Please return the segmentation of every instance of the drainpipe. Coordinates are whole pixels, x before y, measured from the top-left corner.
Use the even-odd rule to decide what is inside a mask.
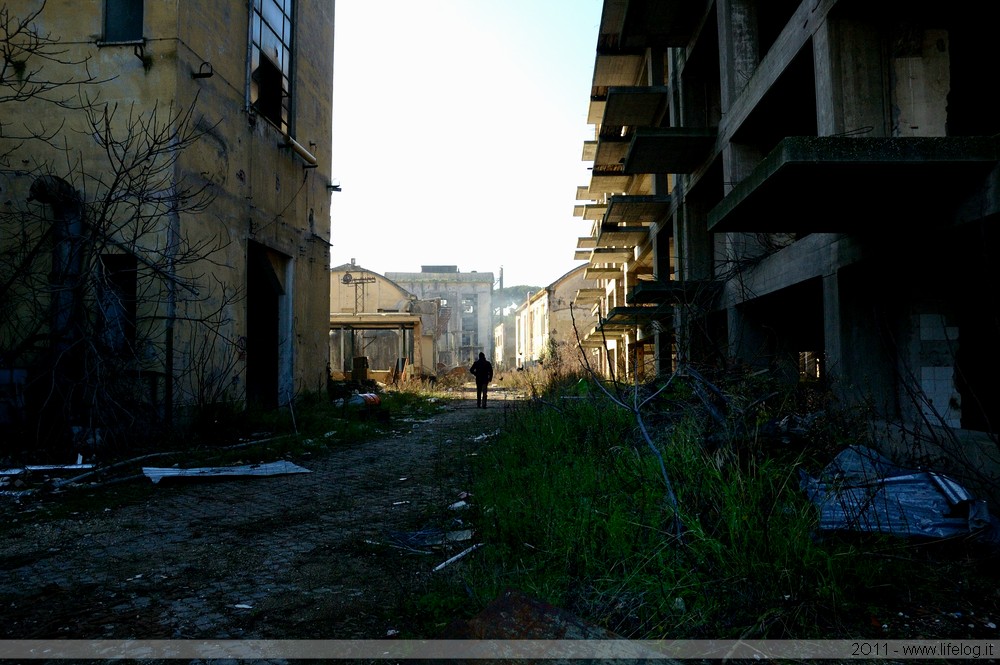
[[[318,161],[316,157],[289,135],[284,135],[283,138],[285,147],[290,147],[306,164],[305,168],[314,168],[318,166]]]

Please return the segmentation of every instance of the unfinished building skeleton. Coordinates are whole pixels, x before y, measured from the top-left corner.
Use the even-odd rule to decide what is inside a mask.
[[[933,2],[862,2],[851,0],[604,0],[588,109],[596,135],[584,145],[583,160],[594,162],[591,181],[578,189],[576,214],[591,224],[576,249],[602,287],[577,299],[580,306],[597,312],[601,322],[583,342],[609,350],[594,356],[604,372],[630,377],[649,369],[647,349],[655,348],[655,371],[668,374],[680,364],[719,365],[741,363],[790,382],[818,381],[849,402],[867,402],[900,435],[943,444],[969,468],[996,467],[1000,411],[1000,304],[993,267],[998,257],[999,117],[981,94],[996,87],[999,72],[990,67],[992,35],[1000,10],[992,2],[970,6]]]

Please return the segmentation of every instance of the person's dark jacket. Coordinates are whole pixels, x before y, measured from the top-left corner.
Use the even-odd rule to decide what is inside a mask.
[[[479,359],[470,367],[470,371],[476,378],[476,383],[480,385],[488,384],[493,379],[493,368],[491,363],[485,358],[485,354],[481,353]]]

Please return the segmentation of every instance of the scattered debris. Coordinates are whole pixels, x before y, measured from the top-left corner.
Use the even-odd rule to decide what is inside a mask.
[[[234,477],[253,476],[270,476],[303,473],[310,473],[309,470],[287,461],[278,461],[278,462],[227,467],[175,468],[165,468],[143,467],[143,474],[155,484],[168,477],[200,478],[230,476]]]
[[[422,531],[406,532],[391,532],[387,535],[393,543],[408,549],[445,546],[449,544],[471,540],[473,534],[472,530],[445,531],[437,529],[427,529]]]
[[[817,411],[806,415],[792,414],[786,415],[782,419],[769,421],[762,428],[762,434],[779,440],[783,443],[789,443],[800,440],[808,435],[815,427],[817,422],[826,416],[825,412]]]
[[[499,429],[492,431],[494,432],[483,433],[472,438],[472,442],[480,442],[485,441],[492,437],[498,436],[500,434],[500,430]]]
[[[73,471],[80,470],[87,470],[95,468],[95,464],[86,464],[76,463],[78,464],[56,465],[28,465],[20,468],[0,469],[0,476],[8,476],[19,475],[24,473],[39,472]]]
[[[456,502],[449,505],[448,508],[451,510],[462,510],[470,508],[470,504],[464,500],[461,500]]]
[[[242,603],[238,603],[240,604],[235,604],[233,607],[237,609],[253,609],[253,606],[248,604]]]
[[[432,570],[432,572],[436,572],[461,559],[482,546],[482,543],[478,543],[469,547],[436,566]]]
[[[838,454],[817,479],[800,470],[800,487],[820,510],[820,531],[845,530],[915,537],[944,538],[982,532],[992,523],[985,501],[977,499],[963,487],[949,477],[936,473],[901,468],[869,447],[851,446]]]
[[[352,407],[378,407],[381,403],[381,397],[374,393],[354,393],[346,399],[346,405]],[[342,398],[334,401],[334,406],[345,406],[345,400]]]

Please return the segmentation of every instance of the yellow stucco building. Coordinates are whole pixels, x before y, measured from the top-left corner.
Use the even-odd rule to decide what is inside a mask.
[[[331,375],[334,380],[352,379],[356,375],[390,384],[406,378],[437,376],[436,342],[446,321],[440,298],[422,299],[384,276],[357,265],[352,258],[352,263],[333,267],[330,272],[330,359]]]
[[[0,426],[37,432],[45,441],[65,438],[67,431],[112,433],[128,422],[177,424],[199,407],[223,401],[274,408],[302,393],[324,389],[327,380],[330,222],[334,3],[261,0],[239,3],[210,3],[181,0],[25,1],[6,1],[0,39],[12,55],[0,76],[0,337]]]

